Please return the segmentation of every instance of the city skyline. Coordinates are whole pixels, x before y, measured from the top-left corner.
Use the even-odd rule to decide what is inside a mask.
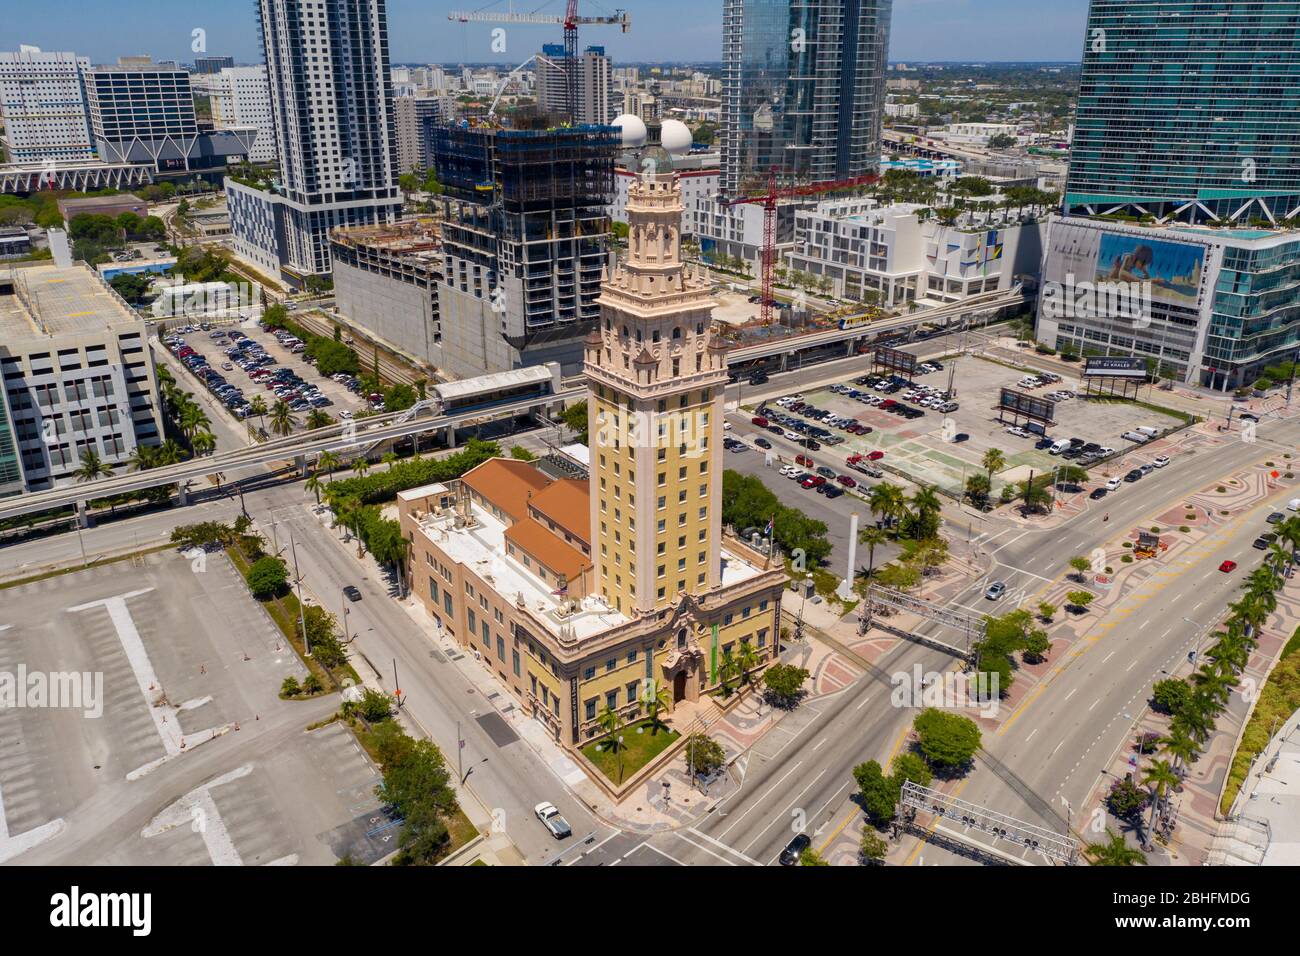
[[[148,53],[156,60],[171,59],[190,64],[197,56],[230,55],[240,64],[262,63],[253,8],[244,0],[181,0],[171,6],[171,15],[165,22],[149,18],[144,0],[122,0],[111,7],[84,8],[74,0],[52,0],[38,8],[20,8],[7,15],[13,43],[34,44],[45,50],[72,50],[96,63],[112,63],[121,55]],[[1032,62],[1079,62],[1087,0],[1053,0],[1048,4],[1019,0],[991,0],[977,5],[969,0],[940,4],[931,0],[895,0],[889,62],[1027,62],[1022,50],[1034,51]],[[412,0],[392,0],[389,12],[393,63],[518,63],[546,43],[560,40],[560,29],[543,26],[520,27],[507,33],[505,53],[491,50],[491,24],[457,25],[446,20],[448,11],[473,6],[452,0],[435,5],[419,5]],[[604,45],[615,62],[721,62],[722,1],[713,0],[701,17],[699,5],[682,0],[659,0],[651,16],[647,5],[626,4],[633,23],[627,35],[613,28],[586,27],[580,42]],[[193,50],[195,29],[204,31],[204,49]],[[544,12],[563,13],[562,3],[542,6]]]

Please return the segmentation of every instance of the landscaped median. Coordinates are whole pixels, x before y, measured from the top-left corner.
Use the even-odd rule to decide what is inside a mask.
[[[1297,628],[1262,686],[1231,762],[1220,801],[1219,810],[1224,817],[1228,815],[1258,755],[1265,751],[1277,727],[1282,726],[1300,707],[1300,628]]]

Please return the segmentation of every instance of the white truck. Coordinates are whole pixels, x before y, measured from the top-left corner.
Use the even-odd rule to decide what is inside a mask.
[[[543,823],[556,839],[564,839],[571,835],[571,828],[567,821],[561,816],[557,808],[549,802],[543,802],[535,805],[535,813],[539,820]]]

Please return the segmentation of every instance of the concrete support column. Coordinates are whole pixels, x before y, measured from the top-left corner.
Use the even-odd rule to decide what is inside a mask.
[[[845,577],[835,593],[844,600],[852,600],[854,594],[853,587],[855,578],[856,556],[856,550],[858,535],[858,525],[859,517],[855,510],[851,516],[850,532],[848,546],[848,563]]]
[[[845,356],[851,356],[854,354],[857,343],[856,339],[850,339],[845,342]]]
[[[177,485],[178,491],[178,505],[183,507],[188,505],[188,489],[186,484],[183,482]]]
[[[783,372],[788,370],[788,361],[791,353],[786,352],[781,354],[780,359],[780,370]]]
[[[90,527],[90,521],[89,519],[86,500],[78,500],[75,505],[76,519],[77,527],[84,529]]]
[[[310,471],[305,455],[300,455],[295,458],[295,465],[299,470],[301,477],[305,479],[305,478],[309,477]]]
[[[456,426],[452,425],[448,425],[443,430],[445,445],[448,450],[456,448]]]

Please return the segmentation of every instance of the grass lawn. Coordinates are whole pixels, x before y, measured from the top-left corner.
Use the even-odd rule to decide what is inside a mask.
[[[582,748],[582,753],[614,783],[619,785],[662,752],[681,736],[678,732],[662,726],[653,729],[650,720],[646,719],[629,724],[618,732],[623,738],[621,749],[621,767],[622,773],[620,777],[620,755],[617,749],[611,746],[608,736],[592,742]]]

